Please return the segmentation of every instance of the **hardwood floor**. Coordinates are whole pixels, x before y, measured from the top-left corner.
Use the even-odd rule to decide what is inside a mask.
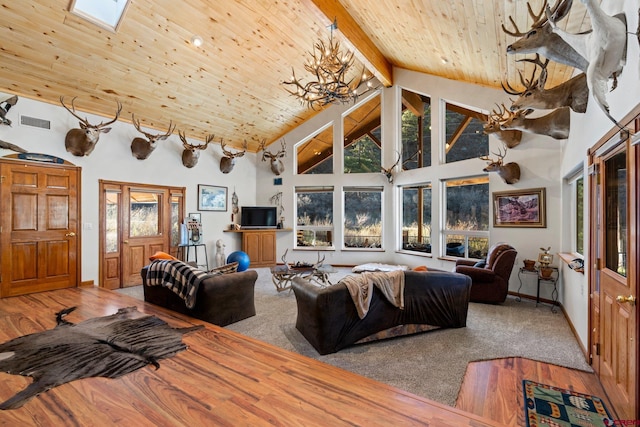
[[[616,418],[613,407],[608,400],[600,383],[595,374],[521,358],[506,358],[486,361],[474,362],[469,364],[456,403],[458,409],[492,419],[504,426],[524,426],[524,402],[522,386],[522,380],[526,379],[597,396],[603,399],[612,416]]]
[[[55,313],[64,307],[79,307],[65,319],[75,323],[94,317],[112,314],[120,308],[136,305],[140,312],[156,315],[175,327],[203,324],[205,328],[182,338],[189,348],[170,359],[160,360],[160,370],[149,366],[117,379],[93,378],[75,381],[52,389],[31,400],[20,409],[0,411],[0,425],[41,426],[75,425],[80,426],[130,425],[147,426],[198,426],[205,425],[226,426],[259,425],[324,426],[393,426],[421,425],[444,426],[498,426],[502,424],[456,408],[452,408],[320,362],[261,342],[221,328],[174,313],[115,292],[93,288],[73,288],[0,299],[0,341],[4,342],[16,337],[53,328],[55,324]],[[30,378],[0,373],[0,401],[6,400],[31,382]]]

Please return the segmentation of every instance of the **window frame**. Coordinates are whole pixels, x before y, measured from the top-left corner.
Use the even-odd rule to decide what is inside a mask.
[[[295,220],[294,225],[295,236],[294,247],[295,250],[335,250],[335,239],[336,235],[335,230],[335,190],[333,186],[327,186],[323,187],[317,186],[296,186],[294,189],[294,204],[295,212],[294,216]],[[331,226],[311,225],[300,225],[298,222],[298,193],[330,193],[332,202],[332,211]],[[309,246],[298,246],[298,236],[301,231],[309,231],[314,233],[314,235],[318,232],[328,232],[333,236],[329,245],[322,246],[318,246],[314,244]]]
[[[440,180],[440,195],[441,214],[440,243],[439,248],[440,254],[439,258],[448,260],[467,259],[475,259],[480,260],[483,258],[473,258],[469,257],[469,242],[470,238],[486,238],[487,242],[487,250],[490,246],[491,230],[490,212],[491,206],[491,192],[489,174],[476,175],[461,177],[453,177]],[[447,204],[447,182],[454,181],[474,180],[475,179],[483,179],[489,187],[486,210],[487,214],[487,230],[462,230],[448,229]],[[447,242],[449,236],[457,236],[459,235],[464,238],[464,255],[459,257],[447,254]]]
[[[349,251],[384,251],[385,244],[384,239],[385,230],[384,225],[384,206],[385,200],[384,187],[380,186],[373,186],[369,187],[363,186],[345,186],[342,190],[342,215],[343,219],[346,219],[346,195],[350,192],[371,192],[380,193],[380,247],[350,247],[346,246],[347,235],[346,220],[342,221],[342,250]]]
[[[401,244],[400,251],[405,251],[412,254],[424,256],[433,256],[433,241],[434,237],[433,218],[433,182],[422,182],[420,183],[413,183],[399,186],[400,210],[399,214],[400,246]],[[418,192],[418,197],[423,200],[424,189],[431,191],[431,204],[429,207],[431,220],[428,224],[430,228],[429,242],[430,250],[428,251],[413,250],[410,248],[405,248],[404,231],[404,189],[416,189]],[[423,214],[418,220],[418,238],[420,238],[422,228],[427,224],[423,224],[424,218],[424,210],[422,210]],[[418,205],[422,206],[424,201]],[[422,235],[422,240],[425,238]]]

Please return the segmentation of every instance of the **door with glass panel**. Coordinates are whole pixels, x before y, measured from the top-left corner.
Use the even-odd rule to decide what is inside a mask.
[[[140,269],[149,263],[149,257],[158,251],[176,254],[179,241],[179,226],[184,216],[184,189],[120,183],[101,182],[102,197],[101,202],[101,286],[112,289],[137,285],[141,284]]]
[[[637,241],[638,167],[638,148],[631,146],[628,140],[613,146],[607,145],[596,151],[593,160],[594,174],[591,181],[592,206],[591,211],[595,228],[592,230],[591,257],[593,269],[591,276],[591,348],[593,369],[597,372],[610,400],[615,408],[620,419],[636,419],[638,412],[637,331],[638,245]]]

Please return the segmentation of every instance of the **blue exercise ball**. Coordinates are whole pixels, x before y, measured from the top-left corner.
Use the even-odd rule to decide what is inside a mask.
[[[226,262],[229,263],[238,262],[238,272],[244,271],[248,269],[250,264],[250,259],[247,253],[240,251],[235,251],[228,255]]]

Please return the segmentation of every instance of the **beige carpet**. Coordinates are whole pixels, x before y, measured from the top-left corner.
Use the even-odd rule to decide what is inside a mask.
[[[472,361],[509,357],[524,357],[573,368],[591,371],[562,313],[552,313],[548,305],[535,306],[535,302],[524,300],[518,303],[511,297],[501,306],[471,303],[466,328],[433,331],[421,334],[354,346],[333,354],[320,356],[295,328],[297,309],[293,292],[276,292],[268,268],[260,268],[255,293],[257,315],[226,327],[230,329],[275,345],[443,403],[454,406],[467,364]],[[351,272],[346,268],[341,268],[329,278],[334,283]],[[141,286],[120,291],[142,299]]]

